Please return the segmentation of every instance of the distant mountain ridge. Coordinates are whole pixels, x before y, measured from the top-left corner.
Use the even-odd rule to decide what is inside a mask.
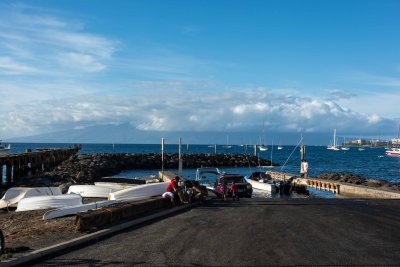
[[[260,134],[256,132],[213,132],[209,131],[205,132],[185,131],[147,131],[139,130],[127,123],[116,125],[102,125],[92,126],[81,129],[75,129],[23,137],[11,138],[3,141],[8,142],[20,142],[43,143],[101,143],[136,144],[153,144],[160,143],[163,136],[167,143],[178,143],[180,136],[183,143],[198,144],[226,144],[227,135],[229,135],[229,144],[246,144],[250,145],[259,143]],[[279,140],[285,145],[296,145],[300,139],[300,133],[268,133],[268,130],[265,135],[266,145],[271,145],[273,137],[276,146]],[[329,143],[330,133],[324,134],[303,134],[305,144],[320,145],[325,145]]]

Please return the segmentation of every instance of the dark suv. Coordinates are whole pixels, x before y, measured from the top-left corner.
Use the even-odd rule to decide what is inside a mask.
[[[227,196],[231,196],[231,194],[230,190],[233,180],[235,183],[237,188],[238,194],[240,197],[244,197],[251,198],[253,190],[251,184],[246,181],[244,177],[244,176],[237,174],[223,174],[217,179],[215,187],[215,191],[218,197],[222,196],[221,192],[221,188],[225,182],[227,185]]]

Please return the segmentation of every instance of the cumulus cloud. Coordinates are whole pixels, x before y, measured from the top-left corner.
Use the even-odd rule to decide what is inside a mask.
[[[306,98],[268,93],[267,89],[262,90],[261,99],[256,92],[260,92],[260,88],[248,91],[236,91],[206,94],[190,91],[181,91],[179,97],[166,93],[133,94],[122,96],[111,95],[107,96],[85,96],[61,99],[57,101],[38,102],[20,110],[0,115],[0,119],[5,123],[1,125],[3,131],[18,133],[34,133],[55,131],[65,129],[80,128],[97,124],[124,123],[129,122],[141,130],[172,131],[260,131],[264,122],[269,132],[328,132],[335,128],[350,132],[354,130],[360,132],[386,129],[392,131],[392,121],[382,118],[375,114],[362,114],[343,107],[331,100]]]

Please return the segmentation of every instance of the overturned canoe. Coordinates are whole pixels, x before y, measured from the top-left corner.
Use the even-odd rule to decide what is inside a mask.
[[[43,216],[43,220],[46,220],[65,216],[67,215],[76,214],[77,212],[81,212],[96,209],[98,208],[112,205],[118,202],[119,201],[113,200],[105,200],[103,201],[99,201],[91,203],[77,205],[64,207],[52,210],[45,212]]]
[[[109,194],[113,192],[118,191],[118,189],[108,188],[110,187],[104,187],[93,185],[71,185],[68,190],[67,194],[78,194],[82,196],[82,197],[103,198],[108,198]]]
[[[152,197],[153,196],[160,196],[165,192],[169,182],[161,182],[159,183],[153,183],[141,185],[111,193],[110,192],[109,199],[112,200],[120,200],[125,201],[138,200]]]
[[[57,195],[61,195],[61,191],[59,187],[13,187],[9,189],[8,189],[0,201],[0,209],[1,209],[9,207],[16,207],[19,201],[23,200],[22,199],[36,196]]]
[[[35,210],[55,208],[59,208],[68,206],[81,205],[82,203],[82,197],[77,194],[64,194],[66,195],[46,196],[36,196],[22,199],[18,204],[16,212],[22,211]]]

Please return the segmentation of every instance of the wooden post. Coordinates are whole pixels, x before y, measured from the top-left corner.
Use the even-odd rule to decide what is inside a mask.
[[[9,159],[6,163],[6,182],[7,186],[11,185],[12,181],[12,163]]]
[[[3,185],[3,170],[4,162],[0,160],[0,186]]]

